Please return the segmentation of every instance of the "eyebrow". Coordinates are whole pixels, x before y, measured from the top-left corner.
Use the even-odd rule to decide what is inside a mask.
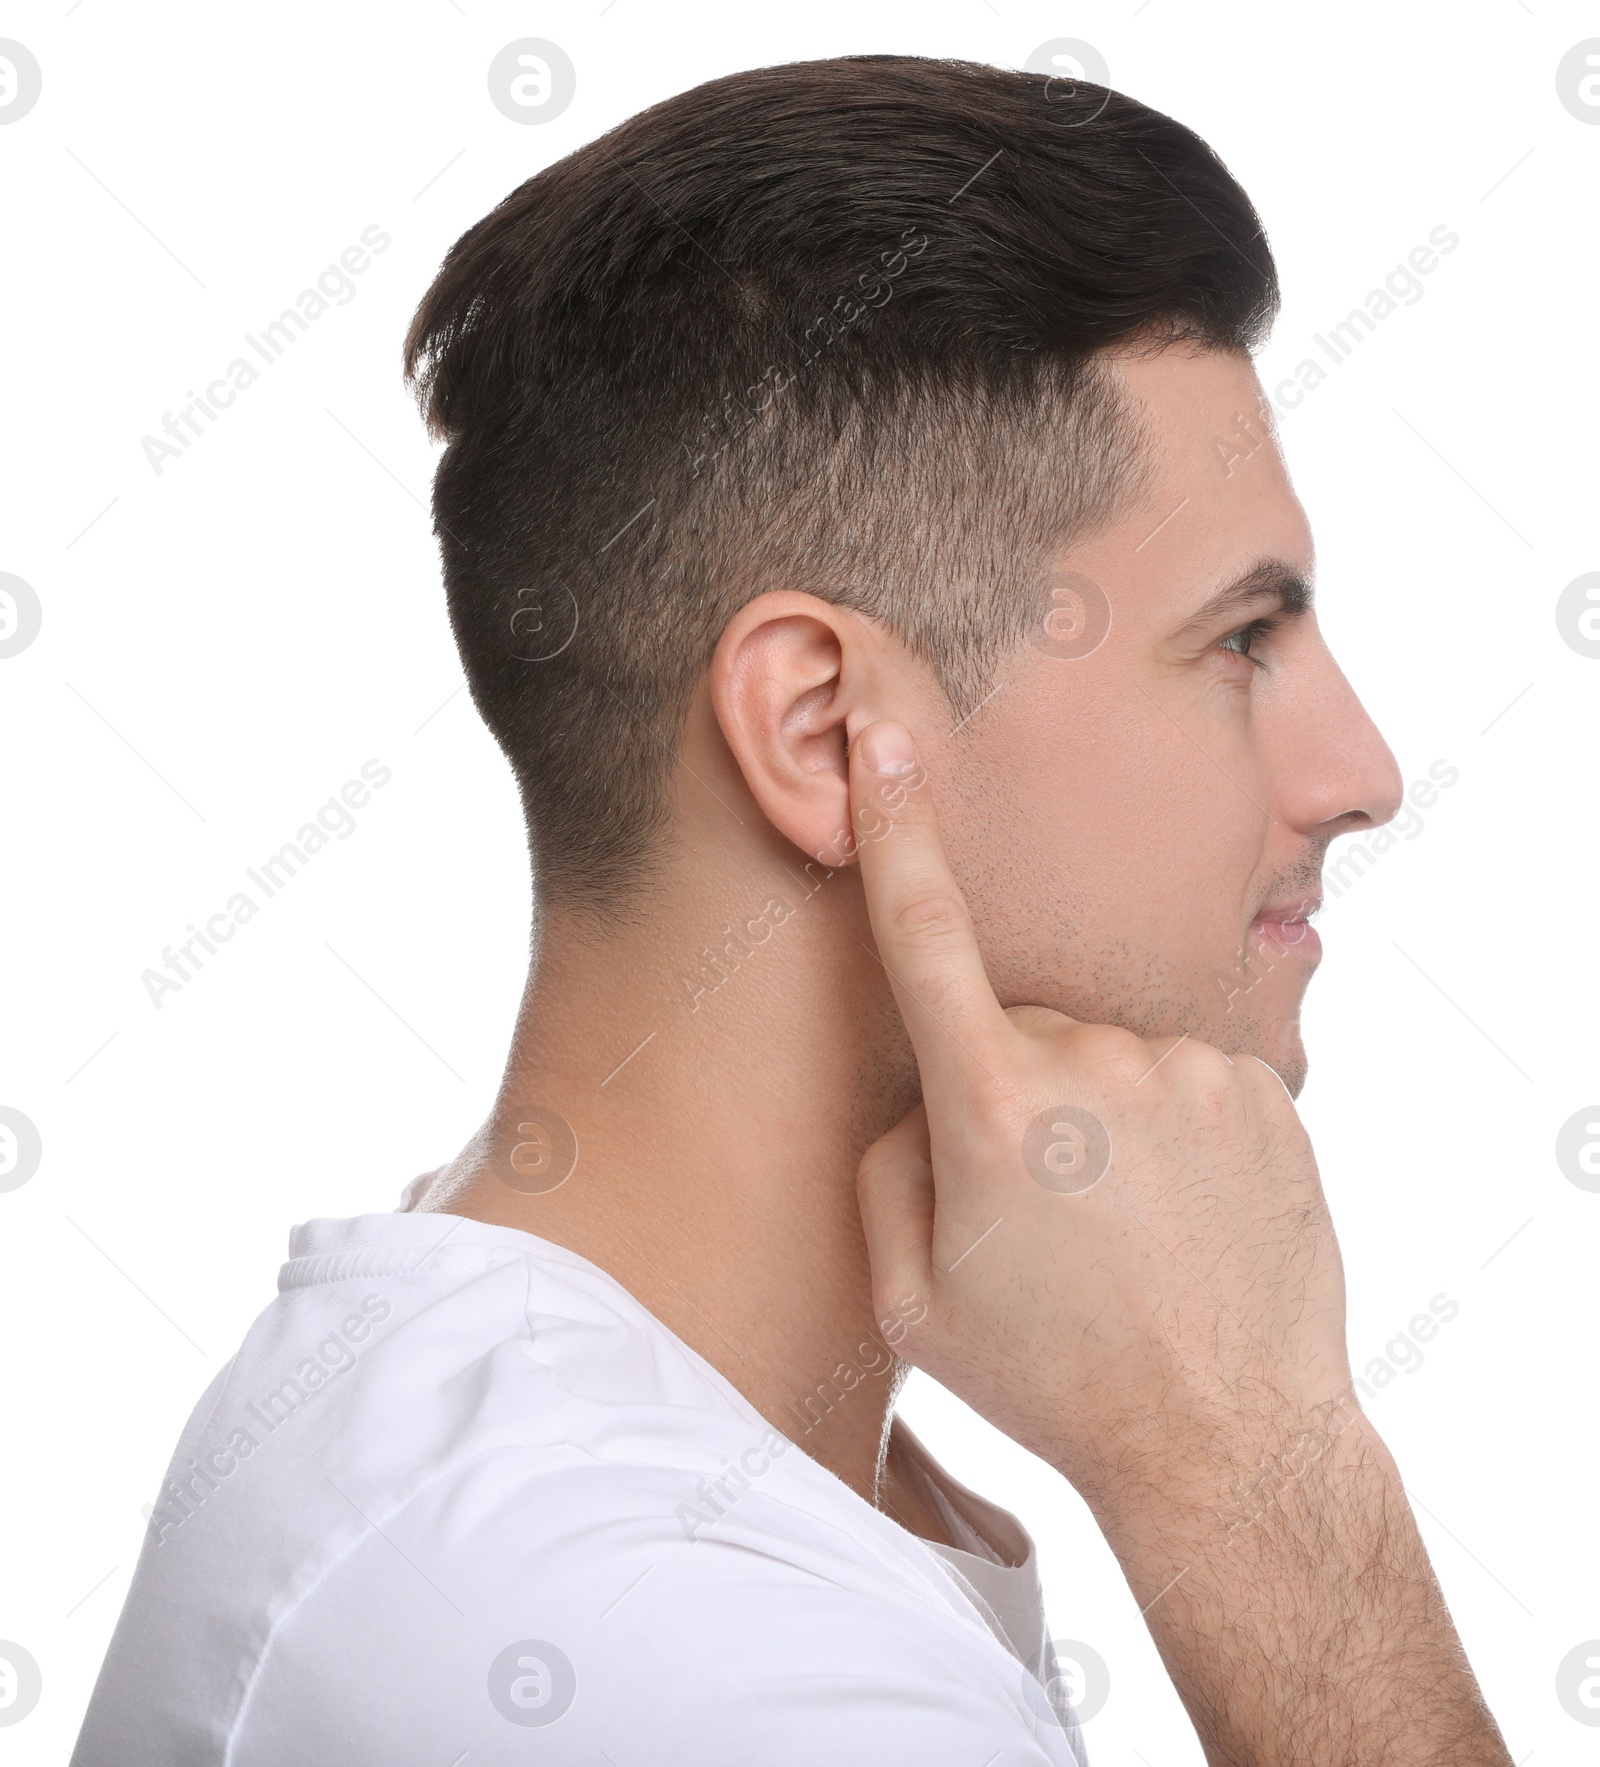
[[[1214,593],[1178,630],[1182,634],[1213,625],[1224,618],[1244,613],[1264,602],[1275,604],[1285,616],[1296,617],[1309,611],[1313,602],[1312,586],[1307,578],[1281,558],[1266,558]]]

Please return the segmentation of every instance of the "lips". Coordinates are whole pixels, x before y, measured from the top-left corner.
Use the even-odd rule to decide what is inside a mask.
[[[1318,956],[1321,952],[1321,940],[1309,919],[1322,907],[1322,897],[1318,894],[1274,901],[1263,906],[1251,924],[1250,933],[1252,941],[1286,951],[1297,951],[1309,956]]]

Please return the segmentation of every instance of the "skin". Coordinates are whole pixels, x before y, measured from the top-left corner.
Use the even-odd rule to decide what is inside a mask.
[[[882,626],[811,596],[780,590],[757,597],[731,621],[687,718],[676,781],[675,831],[636,916],[600,931],[554,907],[546,918],[500,1094],[488,1123],[436,1182],[423,1205],[516,1226],[570,1246],[608,1270],[824,1464],[932,1538],[938,1525],[897,1494],[884,1446],[893,1383],[875,1321],[852,1181],[862,1150],[916,1104],[921,1087],[909,1038],[880,965],[850,849],[846,743],[850,731],[891,712],[911,727],[931,776],[952,867],[971,904],[987,972],[1003,1005],[1034,1003],[1147,1035],[1182,1032],[1264,1056],[1298,1092],[1306,1069],[1297,1016],[1317,953],[1308,935],[1251,949],[1251,924],[1264,903],[1309,901],[1328,841],[1393,816],[1401,787],[1396,765],[1305,614],[1240,654],[1245,623],[1274,610],[1270,596],[1187,628],[1209,597],[1265,558],[1309,577],[1312,539],[1275,444],[1233,440],[1226,472],[1215,441],[1263,403],[1246,358],[1171,349],[1117,361],[1149,432],[1150,481],[1136,506],[1050,563],[1059,583],[1090,576],[1111,604],[1111,631],[1094,653],[1070,661],[1026,643],[1004,661],[993,697],[959,727],[928,669]],[[554,1110],[573,1126],[580,1152],[575,1178],[545,1195],[519,1189],[513,1161],[530,1104]],[[820,1417],[803,1396],[870,1357],[874,1377]],[[793,912],[761,943],[748,930],[774,898]],[[724,981],[701,958],[718,952]]]
[[[1333,838],[1391,820],[1401,801],[1397,764],[1330,654],[1311,611],[1283,621],[1273,633],[1223,648],[1246,621],[1276,612],[1272,592],[1184,627],[1209,595],[1265,560],[1310,583],[1314,557],[1309,523],[1259,416],[1260,388],[1242,358],[1171,353],[1123,363],[1123,378],[1144,403],[1157,467],[1149,495],[1120,522],[1075,548],[1056,571],[1057,582],[1082,572],[1103,588],[1113,613],[1110,632],[1092,655],[1068,661],[1026,646],[953,749],[927,747],[953,866],[974,912],[992,982],[1003,1003],[1033,1002],[1149,1035],[1185,1029],[1227,1051],[1259,1053],[1298,1096],[1307,1072],[1298,1008],[1321,948],[1305,929],[1250,929],[1263,904],[1315,910],[1324,853]],[[1241,412],[1263,444],[1235,434]]]
[[[1508,1763],[1509,1756],[1477,1689],[1429,1564],[1393,1460],[1354,1399],[1345,1351],[1343,1273],[1315,1161],[1286,1086],[1265,1061],[1189,1038],[1145,1038],[1034,1006],[1003,1010],[989,985],[968,907],[948,867],[927,776],[905,727],[887,720],[869,724],[852,746],[852,785],[871,922],[915,1043],[925,1101],[862,1158],[858,1188],[879,1310],[908,1320],[903,1353],[1070,1479],[1087,1501],[1124,1570],[1212,1763]],[[1090,1160],[1069,1132],[1087,1122],[1110,1155]]]
[[[1249,1526],[1221,1556],[1209,1531],[1231,1479],[1323,1415],[1346,1378],[1338,1255],[1291,1099],[1306,1077],[1298,1010],[1320,950],[1303,923],[1329,842],[1394,816],[1402,785],[1392,757],[1304,611],[1257,641],[1240,630],[1277,607],[1271,595],[1195,620],[1214,594],[1263,563],[1309,580],[1310,529],[1262,421],[1241,441],[1235,423],[1266,404],[1247,358],[1168,348],[1116,361],[1143,410],[1153,470],[1136,506],[1050,560],[1053,586],[1098,585],[1113,616],[1103,644],[1075,660],[1028,643],[1003,661],[990,698],[960,722],[921,663],[883,625],[796,591],[763,593],[731,619],[686,719],[675,777],[673,831],[633,912],[602,929],[554,904],[546,914],[502,1088],[490,1118],[421,1205],[519,1228],[572,1248],[612,1274],[810,1455],[925,1538],[944,1536],[897,1476],[891,1401],[908,1355],[1077,1482],[1139,1589],[1153,1595],[1186,1562],[1175,1633],[1157,1634],[1215,1761],[1285,1759],[1267,1717],[1212,1723],[1230,1703],[1215,1660],[1194,1664],[1182,1628],[1228,1624],[1282,1571],[1285,1530]],[[1221,1074],[1252,1075],[1206,1208],[1164,1223],[1275,1349],[1271,1366],[1224,1365],[1222,1321],[1133,1310],[1119,1323],[1125,1357],[1148,1381],[1093,1380],[1092,1344],[1048,1273],[1064,1253],[1057,1196],[1018,1174],[1019,1110],[1092,1095],[1124,1125],[1115,1172],[1143,1173],[1139,1207],[1202,1196],[1183,1166],[1215,1124]],[[1293,1489],[1308,1548],[1292,1604],[1337,1618],[1340,1637],[1377,1648],[1322,1576],[1332,1490],[1365,1520],[1346,1529],[1357,1562],[1373,1562],[1393,1469],[1363,1419]],[[923,945],[964,949],[958,979],[932,968],[909,990],[889,978],[920,947],[899,937],[885,870],[914,924],[919,871],[906,821],[939,829],[919,877],[960,911],[922,926]],[[1431,1642],[1425,1668],[1469,1682],[1417,1544],[1402,1526],[1395,1619]],[[1093,1092],[1098,1055],[1061,1037],[1072,1020],[1167,1060],[1136,1096]],[[905,729],[915,746],[918,788],[896,811],[856,740],[872,727]],[[998,1173],[1027,1200],[962,1267],[967,1283],[948,1304],[930,1279],[991,1220]],[[1262,1713],[1288,1710],[1272,1668],[1285,1651],[1262,1636],[1225,1672],[1260,1686]],[[1047,1049],[985,1043],[1007,1105],[980,1089],[968,1033],[995,1038],[994,1018]],[[570,1177],[545,1165],[532,1112],[557,1112],[579,1150]],[[1147,1278],[1125,1232],[1106,1241],[1103,1264],[1132,1292]],[[1294,1732],[1295,1758],[1346,1760]],[[1172,1412],[1175,1433],[1157,1443],[1138,1422]],[[1240,1260],[1229,1222],[1268,1264]],[[1236,1399],[1244,1388],[1263,1396],[1246,1425]],[[1010,1340],[1028,1350],[1022,1363],[991,1352]]]

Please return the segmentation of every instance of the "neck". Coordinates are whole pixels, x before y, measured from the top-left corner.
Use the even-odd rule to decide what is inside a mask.
[[[925,1532],[935,1532],[885,1475],[887,1421],[899,1370],[873,1316],[868,1262],[855,1197],[855,1172],[862,1150],[916,1102],[917,1080],[907,1041],[877,961],[855,872],[832,872],[775,843],[716,876],[669,880],[644,920],[599,937],[557,913],[545,924],[502,1088],[488,1123],[431,1189],[424,1206],[522,1229],[570,1248],[607,1271],[737,1388],[774,1425],[861,1494]]]

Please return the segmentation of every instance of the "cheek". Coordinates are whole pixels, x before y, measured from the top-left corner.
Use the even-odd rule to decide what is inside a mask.
[[[1052,912],[1087,931],[1179,957],[1236,943],[1240,910],[1260,858],[1269,821],[1253,800],[1249,764],[1235,733],[1206,731],[1204,747],[1188,732],[1200,708],[1186,708],[1182,726],[1129,682],[1085,678],[1070,697],[1063,691],[1017,701],[986,732],[981,765],[965,790],[958,864],[983,909],[1015,917],[1031,910]]]

